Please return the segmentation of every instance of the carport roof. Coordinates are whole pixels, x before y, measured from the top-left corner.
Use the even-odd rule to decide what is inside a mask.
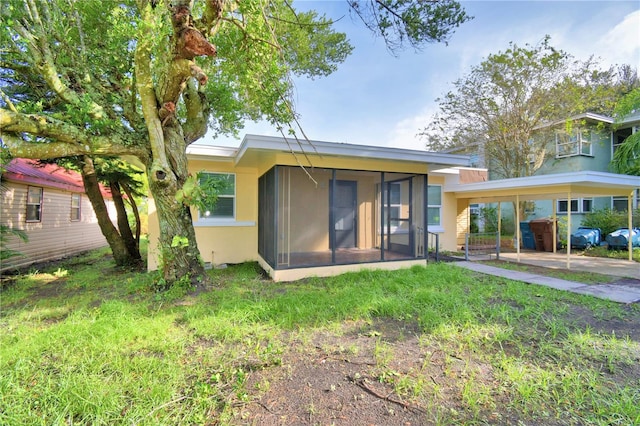
[[[640,177],[602,172],[588,171],[575,172],[496,180],[464,184],[457,184],[445,185],[444,192],[453,193],[457,199],[467,199],[472,203],[507,201],[515,201],[517,196],[522,200],[578,198],[600,196],[628,196],[636,189],[640,187]]]

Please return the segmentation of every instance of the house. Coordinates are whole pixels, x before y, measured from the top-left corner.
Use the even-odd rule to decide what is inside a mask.
[[[614,126],[614,118],[592,113],[585,113],[570,118],[542,125],[535,129],[532,143],[541,148],[540,162],[532,177],[548,177],[538,179],[539,182],[554,182],[553,175],[559,180],[568,174],[585,172],[609,177],[615,181],[616,177],[610,171],[610,164],[616,150],[629,135],[640,131],[640,113],[629,116]],[[629,194],[615,195],[596,193],[587,195],[583,192],[579,197],[575,192],[570,200],[565,195],[557,193],[557,198],[541,199],[537,196],[531,199],[524,197],[521,201],[529,201],[525,207],[525,216],[521,220],[528,220],[551,217],[566,218],[571,213],[571,231],[575,232],[588,212],[608,208],[619,211],[627,211],[630,204],[632,210],[640,208],[640,178],[636,178],[636,184],[629,204]],[[454,153],[464,153],[471,156],[473,166],[488,167],[490,180],[504,180],[495,177],[491,170],[491,160],[484,157],[479,145],[448,151]],[[513,220],[514,214],[512,205],[505,203],[502,207],[502,216],[508,221]],[[479,203],[472,206],[475,212],[487,203]]]
[[[508,179],[493,179],[481,184],[458,185],[447,188],[461,202],[466,199],[472,209],[476,206],[497,206],[498,216],[513,220],[512,224],[520,224],[514,231],[518,256],[522,243],[522,222],[538,218],[557,218],[566,222],[566,235],[562,236],[567,242],[580,225],[586,214],[596,209],[610,208],[627,212],[627,226],[631,228],[633,211],[637,209],[640,196],[640,177],[610,173],[609,167],[613,154],[626,138],[640,130],[640,114],[628,117],[614,127],[612,118],[590,113],[538,127],[534,136],[536,145],[543,147],[543,161],[532,176]],[[554,252],[557,246],[557,233],[556,222],[552,220],[555,229],[550,233],[553,240],[548,244]],[[513,205],[526,205],[523,217],[519,211],[513,212]],[[570,265],[571,247],[567,247],[567,269]],[[632,249],[629,245],[629,260],[632,260]],[[489,167],[492,159],[486,159]]]
[[[108,245],[102,234],[93,209],[85,193],[81,175],[53,164],[40,164],[35,160],[17,158],[11,161],[1,174],[0,223],[15,229],[23,230],[29,239],[26,243],[18,238],[10,238],[6,247],[22,254],[2,261],[0,272],[26,266],[38,262],[50,261]],[[110,198],[110,194],[105,190],[102,194]],[[111,201],[106,203],[114,211]]]
[[[615,126],[613,118],[591,113],[586,113],[565,120],[552,123],[539,130],[552,129],[541,134],[547,136],[547,149],[550,154],[534,174],[537,176],[586,171],[608,173],[614,153],[627,137],[640,130],[640,113],[627,117]],[[619,211],[625,211],[629,209],[628,196],[615,196],[599,197],[580,197],[572,198],[570,204],[566,198],[560,198],[551,202],[537,202],[529,218],[547,217],[552,215],[554,210],[560,216],[566,216],[569,210],[575,219],[574,223],[576,228],[586,214],[592,211],[608,208]],[[636,188],[631,201],[631,209],[638,209],[640,200],[640,188]]]
[[[226,185],[215,205],[204,211],[192,211],[197,242],[204,261],[215,265],[257,260],[274,280],[293,280],[308,276],[326,276],[369,267],[392,269],[425,263],[430,247],[454,251],[468,227],[468,206],[443,190],[446,185],[486,180],[486,170],[467,168],[470,157],[422,151],[315,141],[301,143],[283,138],[247,135],[238,148],[192,145],[187,151],[190,172],[208,178],[226,181]],[[157,269],[158,220],[152,200],[149,207],[149,269]]]

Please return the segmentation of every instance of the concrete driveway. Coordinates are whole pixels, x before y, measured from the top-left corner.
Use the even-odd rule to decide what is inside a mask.
[[[579,271],[584,271],[619,277],[640,279],[640,263],[632,261],[616,259],[583,256],[578,254],[571,254],[569,264],[569,269]],[[556,269],[567,269],[567,258],[566,253],[559,253],[532,251],[527,251],[520,252],[519,261],[520,263]],[[517,253],[500,253],[500,259],[516,262]]]

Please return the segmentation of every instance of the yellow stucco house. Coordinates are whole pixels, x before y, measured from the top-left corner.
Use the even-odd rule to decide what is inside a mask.
[[[487,181],[487,170],[469,167],[469,156],[422,151],[317,141],[304,141],[247,134],[238,148],[192,144],[187,151],[190,173],[200,173],[228,183],[214,206],[205,211],[192,210],[198,246],[204,261],[215,265],[257,261],[275,281],[288,281],[310,276],[328,276],[366,268],[395,269],[426,263],[430,250],[458,251],[463,246],[470,227],[470,207],[471,203],[514,202],[537,199],[552,200],[604,195],[627,197],[630,212],[634,192],[640,187],[640,177],[600,172],[578,172],[504,180]],[[149,270],[157,269],[158,224],[152,199],[149,208]],[[514,235],[519,262],[521,234]],[[570,248],[567,252],[567,269],[570,265]]]
[[[256,261],[277,281],[293,280],[308,276],[327,276],[364,268],[393,269],[425,263],[428,248],[438,246],[444,250],[455,250],[468,227],[468,204],[443,191],[444,184],[455,184],[486,179],[486,170],[468,168],[468,156],[411,150],[315,141],[301,143],[283,138],[247,135],[238,148],[193,145],[188,149],[189,169],[192,174],[203,172],[230,183],[210,211],[192,211],[199,249],[204,261],[214,265]],[[158,224],[153,202],[149,214],[150,245],[149,269],[157,269]]]

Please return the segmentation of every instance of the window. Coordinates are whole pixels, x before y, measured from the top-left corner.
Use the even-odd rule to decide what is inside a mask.
[[[70,217],[71,221],[79,221],[80,219],[81,194],[71,194],[71,206]]]
[[[581,155],[590,156],[592,155],[592,140],[593,132],[586,129],[576,129],[570,134],[559,132],[556,133],[556,157],[558,158]]]
[[[205,186],[209,186],[218,191],[217,200],[206,205],[203,211],[198,212],[201,219],[235,219],[235,203],[236,195],[235,174],[223,173],[210,173],[204,172],[199,174],[200,185]]]
[[[428,224],[430,226],[441,226],[441,212],[442,204],[441,185],[429,185],[428,188],[428,212],[427,210]]]
[[[630,128],[621,129],[615,132],[613,136],[612,153],[612,158],[616,151],[624,142],[628,137],[637,132],[640,131],[640,129],[638,126],[634,126]]]
[[[628,209],[628,201],[627,197],[612,197],[612,209],[615,211],[622,212],[626,212]]]
[[[28,187],[27,199],[27,203],[26,222],[41,222],[42,208],[43,189],[38,187]]]
[[[593,203],[593,199],[589,198],[585,198],[581,199],[571,199],[571,213],[587,213],[592,211]],[[557,213],[567,213],[568,207],[568,200],[558,200],[557,209]]]

